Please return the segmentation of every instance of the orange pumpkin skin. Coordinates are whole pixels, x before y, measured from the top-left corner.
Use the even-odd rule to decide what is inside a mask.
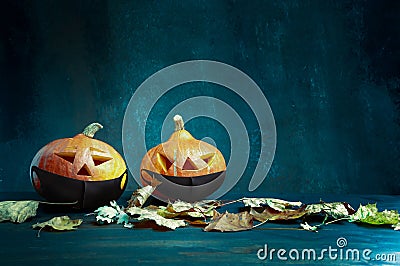
[[[140,167],[140,175],[142,186],[157,184],[157,188],[153,194],[157,198],[166,202],[172,200],[180,199],[186,201],[193,202],[203,199],[218,189],[222,184],[225,178],[226,166],[224,158],[221,152],[215,147],[203,141],[195,139],[189,132],[184,129],[182,118],[178,115],[174,117],[176,125],[175,131],[167,141],[150,149],[143,158]]]
[[[48,200],[54,202],[76,203],[73,207],[82,208],[92,208],[101,206],[119,198],[125,189],[127,184],[127,171],[125,162],[121,156],[113,147],[106,143],[93,138],[94,134],[103,126],[97,123],[93,123],[85,128],[84,132],[71,138],[58,139],[46,145],[38,151],[32,161],[30,169],[31,181],[36,191],[42,196]]]
[[[161,144],[149,150],[143,159],[140,168],[161,174],[170,176],[187,177],[195,177],[219,172],[227,170],[224,158],[221,152],[213,146],[203,141],[195,139],[189,132],[184,129],[181,129],[173,133],[167,142]]]
[[[38,151],[31,164],[39,168],[55,174],[79,180],[90,181],[100,181],[113,179],[118,177],[127,169],[124,161],[120,154],[111,146],[106,143],[96,139],[93,139],[82,134],[79,134],[72,138],[67,138],[56,140],[48,144]]]

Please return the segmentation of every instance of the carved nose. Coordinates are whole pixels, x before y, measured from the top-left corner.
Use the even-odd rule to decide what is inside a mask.
[[[85,163],[79,171],[78,171],[77,175],[90,176],[92,175],[89,168]]]
[[[182,168],[182,170],[198,170],[198,168],[194,162],[188,157],[187,158]]]

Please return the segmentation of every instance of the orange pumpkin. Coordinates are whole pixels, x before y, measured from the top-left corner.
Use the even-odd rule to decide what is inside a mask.
[[[189,132],[184,129],[184,123],[181,116],[177,115],[174,117],[175,125],[175,131],[167,141],[149,150],[142,160],[141,167],[141,180],[143,185],[151,184],[155,178],[161,182],[156,193],[162,199],[180,199],[188,201],[192,201],[199,200],[210,194],[220,187],[225,176],[226,166],[224,158],[221,152],[215,147],[203,141],[195,139]],[[218,182],[212,182],[218,180]],[[208,183],[212,183],[207,186]]]
[[[66,202],[77,201],[79,207],[94,207],[118,198],[122,193],[126,187],[127,175],[127,169],[124,161],[120,154],[109,144],[93,138],[95,133],[103,127],[98,123],[92,123],[84,129],[83,133],[77,135],[72,138],[59,139],[52,142],[40,149],[33,159],[31,165],[31,180],[34,187],[38,193],[48,200],[59,202]]]

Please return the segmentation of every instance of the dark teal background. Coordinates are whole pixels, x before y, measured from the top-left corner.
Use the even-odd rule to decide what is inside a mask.
[[[400,156],[400,1],[129,1],[8,1],[0,3],[0,83],[2,94],[0,100],[0,191],[33,191],[29,179],[29,164],[36,152],[47,143],[55,139],[73,136],[94,120],[100,122],[106,127],[95,136],[111,144],[122,154],[121,130],[125,109],[136,88],[147,78],[160,69],[182,61],[198,59],[215,60],[229,64],[248,74],[262,89],[274,113],[277,130],[277,146],[275,159],[267,178],[257,191],[264,193],[353,193],[400,194]],[[146,142],[149,148],[160,142],[160,128],[165,116],[171,108],[182,100],[198,95],[206,95],[216,97],[230,104],[246,122],[250,137],[251,157],[245,175],[234,189],[235,193],[246,192],[250,178],[256,164],[260,147],[259,129],[254,115],[241,98],[224,88],[209,83],[193,83],[175,88],[155,105],[148,122]],[[225,156],[229,155],[230,145],[223,127],[211,119],[199,118],[188,123],[186,128],[197,138],[212,137]],[[128,189],[134,189],[137,185],[131,177]],[[143,154],[138,154],[137,160],[141,160]]]

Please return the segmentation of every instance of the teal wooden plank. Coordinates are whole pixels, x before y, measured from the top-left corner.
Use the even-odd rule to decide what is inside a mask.
[[[268,223],[256,229],[250,231],[230,233],[205,232],[200,228],[195,227],[179,228],[175,231],[158,231],[151,229],[127,229],[119,225],[112,225],[100,226],[93,224],[94,217],[83,217],[85,212],[52,209],[40,207],[38,215],[26,223],[16,224],[6,222],[0,223],[0,265],[80,265],[84,264],[95,265],[132,265],[136,264],[191,265],[217,264],[226,265],[271,265],[284,263],[295,264],[362,265],[368,263],[374,265],[395,264],[400,262],[400,233],[387,227],[360,226],[346,222],[330,225],[315,233],[290,229],[298,227],[298,223]],[[83,218],[84,222],[77,231],[65,232],[48,232],[42,231],[39,238],[36,231],[31,229],[31,225],[39,221],[43,221],[58,215],[68,215],[72,218]],[[371,258],[378,254],[395,255],[396,262],[371,261],[346,259],[340,259],[340,250],[336,242],[339,237],[347,238],[347,246],[342,248],[343,252],[356,249],[361,251],[365,249],[371,249]],[[272,249],[284,249],[288,252],[293,249],[300,251],[315,249],[317,258],[293,260],[289,258],[286,262],[279,259],[275,251],[272,257],[268,256],[265,260],[260,260],[257,255],[258,250],[262,249],[267,245],[269,253]],[[347,195],[343,196],[333,195],[326,198],[332,198],[364,203],[377,201],[380,208],[393,208],[400,205],[400,196],[393,196],[365,195],[355,196]],[[331,259],[326,253],[322,260],[318,260],[321,250],[330,246],[334,249],[338,249],[336,259]],[[297,195],[298,199],[314,201],[318,196]],[[23,198],[35,197],[31,194],[18,195]],[[126,200],[128,194],[124,194],[121,203]],[[296,199],[296,195],[291,195],[292,199]],[[4,193],[0,198],[4,200]]]

